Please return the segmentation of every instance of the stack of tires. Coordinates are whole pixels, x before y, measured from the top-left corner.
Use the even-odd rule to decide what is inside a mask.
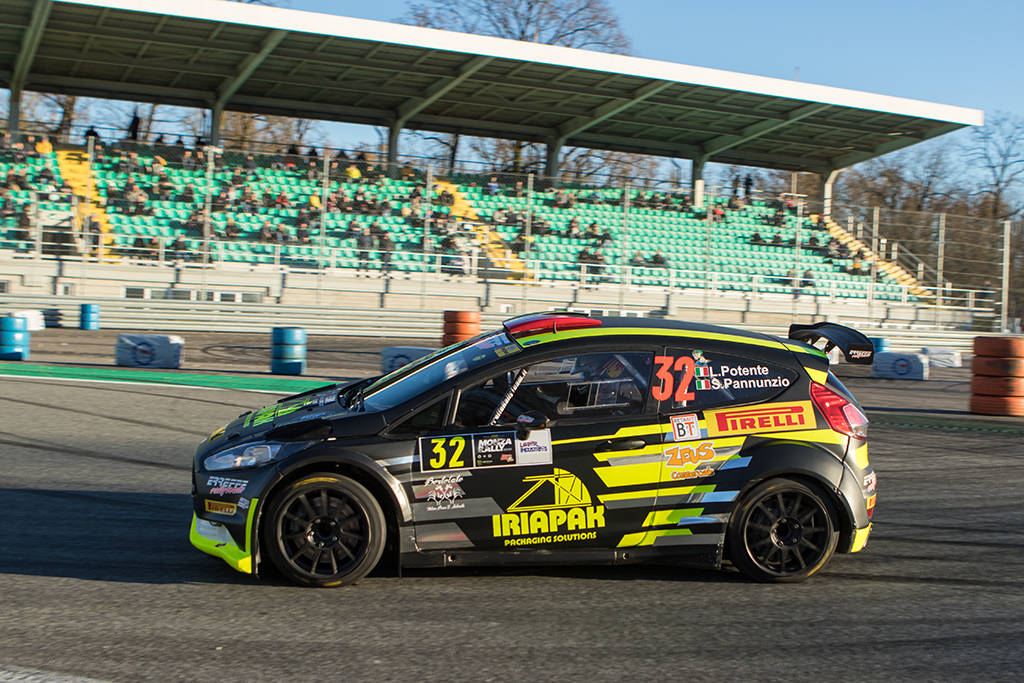
[[[975,337],[974,342],[974,357],[972,365],[973,374],[971,387],[970,412],[979,414],[1017,416],[1024,416],[1024,337]]]
[[[441,345],[447,346],[470,338],[480,333],[481,314],[477,311],[444,311],[444,332]]]

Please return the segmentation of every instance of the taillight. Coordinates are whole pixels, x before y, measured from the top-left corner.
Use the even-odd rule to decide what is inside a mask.
[[[865,415],[857,406],[841,395],[821,384],[812,383],[810,391],[813,402],[826,419],[832,429],[848,436],[863,440],[867,438],[867,429],[868,421]]]

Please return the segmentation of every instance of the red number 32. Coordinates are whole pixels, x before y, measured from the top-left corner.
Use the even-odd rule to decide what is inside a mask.
[[[655,356],[654,360],[658,367],[654,375],[660,384],[652,386],[652,396],[655,400],[662,401],[667,399],[674,394],[674,402],[679,403],[692,400],[696,397],[693,392],[688,391],[691,382],[694,375],[695,363],[692,357],[684,356],[677,357],[665,356]],[[673,372],[684,371],[677,388],[675,385],[675,376]]]

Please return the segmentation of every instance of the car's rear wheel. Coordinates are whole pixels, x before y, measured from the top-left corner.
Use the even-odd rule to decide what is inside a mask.
[[[370,572],[380,559],[385,545],[386,521],[380,504],[364,486],[351,478],[331,473],[316,473],[304,477],[288,486],[271,503],[264,527],[264,546],[276,567],[289,579],[301,584],[317,586],[336,586],[352,584]]]
[[[727,543],[732,562],[744,575],[754,580],[770,582],[800,582],[817,572],[825,565],[834,553],[838,539],[836,510],[829,496],[795,480],[776,478],[760,484],[744,497],[731,518]]]

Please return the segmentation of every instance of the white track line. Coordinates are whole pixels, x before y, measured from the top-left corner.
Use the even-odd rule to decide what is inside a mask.
[[[16,681],[20,683],[103,683],[98,679],[76,676],[34,669],[0,665],[0,682]]]

